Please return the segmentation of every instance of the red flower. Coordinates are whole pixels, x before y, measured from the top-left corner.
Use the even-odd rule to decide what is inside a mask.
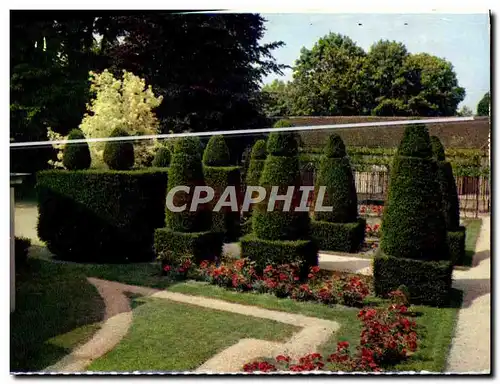
[[[163,269],[165,272],[169,272],[171,270],[171,266],[169,265],[165,265]]]
[[[286,362],[288,363],[290,361],[290,357],[289,356],[279,355],[275,358],[277,362]]]

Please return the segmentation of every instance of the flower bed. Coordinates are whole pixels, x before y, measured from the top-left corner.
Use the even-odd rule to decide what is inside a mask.
[[[360,216],[364,217],[369,216],[381,217],[383,213],[384,207],[383,205],[360,205],[359,208],[359,212]]]
[[[404,360],[417,349],[417,335],[415,322],[409,319],[405,295],[400,291],[392,292],[393,303],[387,308],[363,308],[357,316],[363,325],[360,337],[360,344],[353,353],[347,341],[337,342],[337,350],[325,358],[320,353],[312,353],[304,356],[294,361],[288,356],[280,355],[275,358],[273,362],[265,361],[257,361],[243,365],[243,372],[267,372],[290,371],[300,372],[311,371],[333,371],[356,372],[366,371],[375,372],[384,370]]]
[[[376,224],[372,225],[367,224],[365,228],[365,231],[366,237],[371,237],[380,238],[381,236],[380,224]]]
[[[164,267],[164,272],[173,278],[180,279],[190,277],[206,281],[211,284],[240,291],[252,291],[262,293],[270,293],[282,298],[287,297],[300,301],[314,301],[329,305],[338,304],[355,307],[361,307],[366,296],[372,293],[370,281],[368,277],[357,275],[341,273],[326,273],[317,267],[311,267],[306,280],[300,279],[299,275],[300,267],[296,264],[288,264],[277,266],[268,265],[260,276],[256,271],[254,264],[246,259],[239,259],[234,261],[223,262],[218,264],[203,261],[197,269],[185,260],[181,265],[176,267],[168,265]]]

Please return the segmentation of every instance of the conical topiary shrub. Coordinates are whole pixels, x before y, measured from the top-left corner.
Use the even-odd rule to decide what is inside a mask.
[[[346,153],[345,145],[339,135],[335,134],[330,136],[321,159],[315,187],[315,208],[314,219],[311,223],[312,235],[317,242],[320,249],[347,252],[356,252],[363,243],[366,223],[364,219],[358,217],[356,188],[352,169]],[[324,196],[322,206],[332,207],[327,211],[318,211],[318,199],[321,195],[320,188],[324,188]]]
[[[266,191],[266,198],[255,206],[252,213],[252,224],[253,232],[241,239],[242,255],[255,261],[259,270],[266,266],[298,262],[302,264],[302,271],[306,272],[311,265],[317,265],[317,250],[315,244],[310,238],[309,218],[308,211],[295,211],[301,201],[299,166],[297,144],[293,133],[270,133],[267,145],[267,156],[259,183]],[[285,201],[281,200],[275,201],[274,207],[268,207],[273,188],[277,195],[286,195],[289,187],[294,187],[289,210],[285,205]]]
[[[393,161],[388,197],[382,221],[382,233],[380,251],[374,261],[374,284],[377,295],[384,296],[402,284],[408,287],[412,300],[423,304],[442,305],[449,300],[453,265],[449,260],[449,254],[445,221],[442,209],[442,200],[438,177],[437,163],[434,159],[428,129],[422,125],[413,125],[406,128],[400,145]]]
[[[212,231],[223,234],[227,242],[236,241],[240,234],[240,220],[239,203],[236,211],[227,206],[222,207],[218,212],[214,210],[219,200],[228,187],[233,187],[238,203],[240,200],[240,168],[236,166],[231,166],[230,161],[229,150],[222,135],[211,136],[203,155],[203,167],[206,184],[214,189],[214,197],[212,205]],[[224,201],[227,201],[231,196],[225,196]]]
[[[249,166],[246,175],[246,186],[259,186],[259,182],[262,172],[267,154],[266,149],[266,141],[262,139],[257,141],[252,148],[250,155]],[[248,211],[243,213],[244,222],[241,229],[243,234],[247,234],[251,232],[252,228],[251,211],[253,207],[250,206]]]
[[[69,170],[79,170],[88,169],[91,164],[91,157],[89,148],[88,143],[84,143],[72,144],[67,144],[64,149],[62,162],[65,168]],[[68,136],[68,140],[86,139],[82,131],[78,129],[73,129]]]
[[[211,231],[212,219],[209,203],[201,204],[191,211],[195,188],[205,186],[201,157],[201,145],[199,139],[194,137],[185,137],[178,140],[175,144],[172,158],[169,169],[166,216],[166,228],[157,229],[155,233],[155,251],[164,264],[173,264],[181,262],[187,258],[197,261],[206,260],[212,260],[220,255],[222,247],[222,239],[220,235]],[[174,195],[175,187],[187,187],[189,192],[178,190]],[[185,207],[180,211],[174,211],[175,207]]]
[[[252,186],[258,186],[261,174],[264,167],[264,163],[267,155],[266,148],[266,140],[258,140],[252,148],[250,156],[250,161],[248,169],[246,176],[246,184]]]
[[[465,265],[470,266],[472,263],[472,258],[466,260],[465,247],[465,227],[460,226],[460,218],[459,201],[456,184],[452,169],[450,162],[446,161],[444,148],[438,137],[432,135],[431,141],[434,157],[438,165],[438,178],[442,199],[442,205],[446,226],[451,261],[456,265]]]
[[[128,170],[132,168],[134,164],[134,150],[133,143],[129,141],[109,141],[106,142],[103,154],[103,159],[110,169],[115,170]],[[121,128],[117,128],[111,133],[110,137],[125,137],[129,136],[127,132]]]
[[[171,159],[171,154],[169,149],[165,147],[160,147],[157,151],[154,158],[152,162],[152,166],[158,168],[162,168],[169,167]]]
[[[272,126],[275,128],[287,128],[295,126],[291,123],[291,121],[284,119],[280,119]],[[303,146],[302,138],[299,132],[295,131],[294,133],[293,131],[293,137],[294,137],[296,141],[298,146],[301,147]]]

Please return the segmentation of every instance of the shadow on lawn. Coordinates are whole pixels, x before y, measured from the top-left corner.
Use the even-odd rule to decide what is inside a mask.
[[[76,329],[100,322],[104,315],[104,304],[102,299],[95,288],[87,281],[86,277],[77,271],[72,271],[65,265],[30,259],[25,266],[16,273],[16,311],[10,315],[10,334],[11,344],[10,355],[11,361],[10,366],[11,372],[21,372],[41,370],[57,361],[69,352],[74,343],[84,341],[89,335],[84,332],[78,332],[66,341],[67,349],[51,339],[66,334]]]
[[[153,263],[107,264],[80,264],[71,262],[51,261],[51,253],[38,245],[30,248],[30,257],[27,263],[16,275],[16,310],[10,317],[11,348],[10,352],[11,362],[10,366],[11,372],[27,372],[41,370],[55,363],[70,352],[75,346],[88,341],[97,329],[95,325],[103,320],[105,315],[104,302],[97,290],[86,278],[93,277],[133,285],[164,289],[178,282],[168,280],[160,274],[159,266]],[[130,297],[132,308],[141,304],[137,295],[133,294]]]

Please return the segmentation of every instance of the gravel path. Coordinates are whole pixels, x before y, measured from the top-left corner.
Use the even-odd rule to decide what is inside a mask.
[[[105,306],[105,321],[101,327],[87,343],[78,347],[69,354],[53,365],[46,368],[42,372],[61,373],[67,373],[84,372],[89,365],[95,360],[113,349],[122,339],[127,333],[132,322],[132,312],[129,299],[125,293],[132,293],[147,296],[159,291],[154,289],[132,286],[114,282],[93,278],[87,280],[95,286],[103,298]]]
[[[222,351],[207,361],[195,371],[198,372],[211,373],[239,372],[244,364],[258,357],[274,357],[281,354],[288,355],[294,359],[317,350],[319,346],[327,341],[333,332],[337,331],[340,326],[337,322],[302,315],[269,310],[256,307],[227,302],[220,300],[165,291],[161,291],[152,295],[152,297],[161,298],[217,310],[225,311],[260,318],[268,319],[303,328],[295,334],[285,343],[270,342],[265,340],[249,339],[242,339],[236,344]]]
[[[462,308],[459,312],[455,333],[449,355],[447,372],[458,372],[491,373],[490,358],[491,331],[490,324],[491,287],[490,276],[491,269],[490,258],[490,217],[483,217],[480,233],[476,245],[476,251],[473,262],[473,267],[466,271],[454,270],[454,287],[464,291],[464,298]]]

